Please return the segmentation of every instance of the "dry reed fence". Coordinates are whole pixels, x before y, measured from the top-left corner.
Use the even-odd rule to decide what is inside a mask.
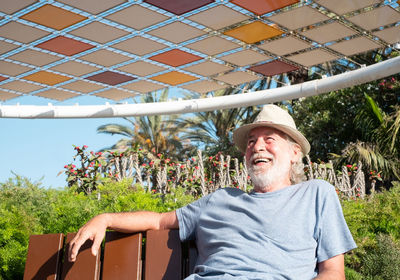
[[[251,182],[245,164],[241,163],[237,158],[233,158],[219,154],[213,157],[204,157],[199,149],[197,156],[185,162],[172,163],[168,160],[155,159],[149,163],[141,162],[137,153],[133,153],[127,156],[111,158],[103,170],[119,181],[125,178],[133,178],[133,184],[139,184],[145,187],[149,191],[164,193],[177,186],[185,187],[189,192],[198,195],[205,195],[214,191],[219,188],[228,187],[235,187],[247,191],[251,186]],[[334,170],[332,163],[322,164],[312,163],[309,157],[306,158],[305,168],[307,179],[322,179],[327,181],[334,185],[339,195],[343,197],[352,199],[357,198],[364,198],[366,193],[366,183],[361,163],[358,163],[356,170],[343,166],[341,171]]]

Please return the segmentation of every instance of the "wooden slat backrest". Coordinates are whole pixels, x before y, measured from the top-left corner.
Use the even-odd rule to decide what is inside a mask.
[[[178,230],[152,230],[146,232],[146,244],[145,275],[145,280],[177,280],[182,279],[182,249]]]
[[[62,252],[64,238],[64,234],[47,234],[43,235],[31,235],[29,240],[29,244],[26,263],[24,275],[24,280],[31,279],[37,280],[50,279],[56,279],[56,275],[59,273],[60,265],[59,265]]]
[[[90,249],[93,242],[89,240],[83,244],[77,256],[76,261],[72,263],[68,261],[68,251],[69,243],[73,238],[77,234],[73,233],[68,233],[66,239],[66,249],[64,253],[64,261],[62,271],[62,279],[71,280],[77,279],[94,280],[98,280],[100,276],[100,254],[97,254],[97,256],[92,256]]]
[[[106,239],[104,251],[104,255],[102,275],[102,280],[115,280],[113,279],[123,280],[127,279],[137,280],[141,280],[141,268],[142,264],[141,260],[142,246],[142,233],[132,234],[127,234],[116,232],[106,232]]]

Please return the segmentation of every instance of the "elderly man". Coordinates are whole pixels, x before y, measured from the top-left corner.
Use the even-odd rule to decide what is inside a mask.
[[[181,240],[196,239],[199,255],[194,274],[186,278],[191,280],[210,279],[344,279],[344,253],[356,247],[343,216],[340,204],[333,186],[322,180],[315,180],[303,182],[302,157],[309,152],[310,146],[305,137],[298,131],[292,118],[286,111],[274,105],[266,105],[252,124],[245,125],[234,131],[234,142],[241,151],[245,152],[246,164],[255,189],[249,194],[238,189],[226,188],[217,191],[175,211],[164,213],[143,212],[102,214],[94,218],[81,228],[71,244],[69,258],[73,262],[81,245],[88,239],[93,239],[92,253],[96,255],[107,228],[125,232],[143,231],[150,229],[179,229]]]

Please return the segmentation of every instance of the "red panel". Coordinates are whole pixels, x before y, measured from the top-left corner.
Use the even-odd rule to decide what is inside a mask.
[[[105,72],[100,73],[86,78],[86,79],[99,82],[106,84],[112,85],[116,85],[122,83],[132,80],[136,79],[133,77],[118,73],[109,71],[105,71]]]
[[[175,49],[150,57],[149,59],[169,65],[174,67],[179,66],[196,61],[202,59],[201,57],[176,49]]]
[[[52,39],[37,45],[35,46],[37,47],[58,53],[70,56],[85,51],[94,47],[93,45],[81,42],[78,41],[73,39],[62,36],[59,36]]]
[[[297,70],[299,68],[295,66],[286,63],[278,60],[277,60],[263,64],[255,66],[249,68],[249,70],[259,73],[265,76],[272,76]]]
[[[1,76],[0,77],[0,82],[5,80],[9,78]]]
[[[177,15],[181,15],[185,13],[201,7],[213,2],[215,1],[211,0],[172,0],[174,1],[168,0],[147,0],[143,1],[170,12],[173,13]]]
[[[299,2],[299,0],[232,0],[231,2],[258,15],[262,15],[282,8]]]

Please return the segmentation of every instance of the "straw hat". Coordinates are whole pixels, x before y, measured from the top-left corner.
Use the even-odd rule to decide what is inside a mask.
[[[304,155],[308,154],[310,150],[310,145],[308,141],[297,129],[295,123],[293,119],[287,111],[273,104],[268,104],[270,105],[265,105],[254,121],[253,123],[245,125],[235,130],[233,134],[233,139],[235,144],[242,152],[246,152],[247,142],[247,138],[250,131],[255,128],[260,127],[270,127],[281,131],[289,136],[297,143],[301,146],[302,151]]]

